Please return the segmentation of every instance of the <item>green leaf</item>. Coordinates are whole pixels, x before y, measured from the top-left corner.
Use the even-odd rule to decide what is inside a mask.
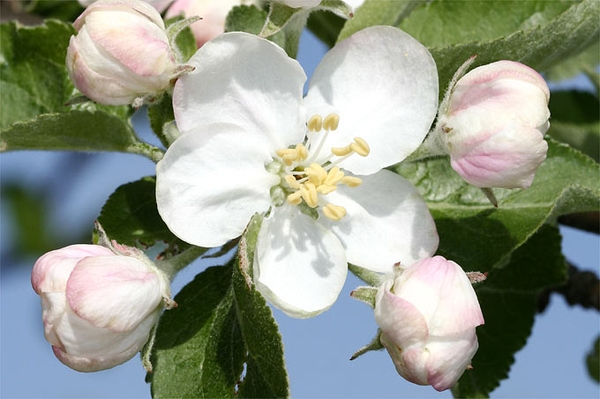
[[[550,129],[548,133],[550,136],[564,142],[581,151],[592,158],[598,163],[600,160],[600,103],[597,97],[587,92],[569,91],[552,92],[549,106],[552,116]]]
[[[24,27],[15,22],[0,25],[0,102],[2,106],[0,122],[0,128],[4,129],[14,122],[27,120],[44,113],[62,112],[69,109],[65,104],[74,93],[73,88],[66,71],[65,62],[66,52],[70,36],[76,32],[71,25],[53,20],[47,20],[44,25],[33,27]]]
[[[499,384],[501,380],[507,378],[511,366],[514,361],[514,354],[525,345],[533,324],[537,306],[538,293],[542,288],[563,284],[567,278],[567,267],[561,252],[561,239],[557,228],[545,225],[521,247],[514,252],[506,266],[492,271],[486,281],[475,286],[485,319],[485,324],[477,328],[479,348],[472,362],[472,369],[466,371],[452,390],[455,397],[468,398],[487,397]]]
[[[237,31],[246,32],[258,35],[262,30],[268,15],[267,12],[255,6],[250,5],[250,6],[244,5],[233,7],[226,18],[225,29],[226,32]],[[281,31],[267,38],[288,51],[288,41],[284,32]],[[297,50],[297,43],[296,45],[296,52]]]
[[[255,288],[247,273],[252,271],[243,268],[242,256],[249,260],[253,259],[254,245],[250,244],[246,247],[252,249],[244,255],[240,244],[240,259],[235,267],[232,280],[237,316],[247,349],[246,374],[239,386],[238,397],[250,398],[263,397],[289,397],[288,380],[283,353],[281,338],[271,311],[262,295]],[[254,230],[258,232],[258,228]]]
[[[380,25],[397,26],[420,5],[428,2],[428,0],[405,0],[401,1],[393,0],[366,0],[355,12],[353,18],[346,22],[338,37],[338,42],[367,27]]]
[[[574,78],[577,75],[585,71],[594,71],[600,64],[600,52],[598,49],[599,43],[596,42],[591,44],[588,48],[579,54],[564,61],[547,71],[545,76],[547,80],[557,82],[566,79]]]
[[[334,46],[337,40],[341,30],[346,22],[346,19],[327,11],[321,11],[317,10],[309,15],[307,23],[307,27],[313,34],[330,48]]]
[[[115,240],[121,244],[132,246],[151,246],[157,242],[163,242],[168,245],[167,254],[172,255],[180,252],[190,246],[176,237],[167,227],[158,213],[155,194],[156,184],[154,177],[145,177],[140,180],[120,186],[108,199],[102,209],[98,220],[110,238]]]
[[[32,0],[25,10],[30,14],[37,14],[47,19],[50,18],[54,18],[69,22],[74,20],[85,10],[77,0]]]
[[[287,375],[284,367],[283,350],[281,339],[269,308],[260,294],[246,285],[246,280],[240,272],[228,266],[210,267],[200,274],[175,297],[178,308],[165,312],[159,324],[153,355],[153,373],[148,376],[152,384],[152,395],[156,398],[187,397],[201,398],[248,397],[288,397]]]
[[[467,271],[487,271],[502,264],[506,256],[521,245],[545,223],[555,221],[556,217],[563,214],[597,210],[600,205],[600,169],[597,163],[572,148],[549,140],[548,157],[538,170],[532,186],[524,190],[493,190],[500,203],[495,209],[478,188],[468,185],[450,166],[449,160],[445,158],[399,165],[396,170],[414,183],[428,204],[430,210],[435,219],[440,239],[439,253],[457,262]]]
[[[139,142],[131,126],[122,119],[113,115],[100,111],[92,112],[75,110],[65,113],[43,114],[25,122],[17,122],[0,132],[0,151],[29,150],[59,150],[82,151],[111,151],[140,153],[144,151],[144,144]]]
[[[592,347],[586,356],[586,361],[588,373],[593,380],[600,383],[600,335],[595,341]]]
[[[198,48],[194,35],[189,25],[188,26],[189,21],[185,21],[183,17],[180,16],[172,18],[165,21],[165,25],[167,28],[167,34],[170,39],[172,47],[176,49],[177,59],[178,63],[184,63],[194,55]],[[173,41],[171,36],[175,36]]]
[[[236,318],[231,287],[231,277],[232,271],[230,267],[211,267],[200,274],[174,298],[179,307],[165,312],[160,320],[154,345],[153,372],[147,376],[151,382],[152,397],[157,398],[222,398],[234,396],[237,384],[241,376],[246,352],[238,323]]]
[[[293,8],[278,2],[271,2],[269,8],[269,12],[266,20],[260,34],[263,37],[268,37],[280,31],[287,23],[291,21],[293,17],[301,13],[307,13],[301,8]]]
[[[165,93],[160,100],[148,106],[148,116],[151,128],[156,135],[160,140],[164,147],[167,149],[174,140],[169,133],[171,129],[177,129],[174,123],[175,120],[171,95]]]

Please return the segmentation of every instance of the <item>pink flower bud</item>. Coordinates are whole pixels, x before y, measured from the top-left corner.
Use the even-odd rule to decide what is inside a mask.
[[[453,90],[446,113],[439,117],[438,132],[450,156],[452,167],[469,183],[480,188],[526,188],[531,185],[536,170],[545,159],[548,146],[543,137],[549,126],[549,90],[544,80],[536,71],[521,63],[509,61],[500,61],[473,69],[458,81]]]
[[[399,374],[411,382],[421,385],[431,385],[440,392],[453,386],[469,365],[478,347],[475,328],[485,322],[475,293],[465,273],[459,265],[440,256],[435,256],[421,261],[405,269],[395,279],[386,281],[378,290],[375,309],[375,318],[382,331],[380,339],[390,355]]]
[[[150,98],[164,91],[169,87],[171,79],[177,75],[177,64],[166,34],[164,23],[159,13],[146,2],[139,0],[98,0],[90,5],[74,22],[74,26],[78,31],[77,35],[71,37],[66,59],[68,73],[77,88],[89,98],[99,103],[111,105],[122,105],[131,104],[140,99]]]
[[[233,7],[241,5],[246,5],[257,4],[258,0],[175,0],[173,4],[168,9],[165,15],[166,19],[182,15],[186,18],[197,16],[203,18],[190,26],[196,40],[197,48],[201,47],[203,44],[224,32],[226,17]]]
[[[169,282],[166,276],[154,266],[150,260],[139,256],[125,256],[100,245],[74,245],[49,252],[38,259],[34,266],[31,278],[33,289],[41,296],[45,337],[52,345],[54,353],[61,362],[76,370],[86,372],[108,369],[128,360],[138,353],[147,341],[151,330],[158,320],[161,311],[165,305],[171,306]]]

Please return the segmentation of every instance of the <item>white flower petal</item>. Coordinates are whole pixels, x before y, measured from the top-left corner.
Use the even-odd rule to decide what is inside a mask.
[[[269,136],[277,149],[302,141],[304,134],[304,117],[301,106],[303,85],[306,80],[306,75],[296,60],[289,58],[281,48],[271,42],[253,35],[238,32],[224,34],[206,43],[187,63],[195,67],[194,71],[179,78],[174,88],[173,99],[175,116],[178,127],[182,133],[193,131],[199,127],[214,123],[232,123],[254,132]]]
[[[365,139],[371,148],[371,154],[367,157],[352,156],[342,163],[343,168],[358,174],[372,174],[380,169],[401,161],[418,147],[427,133],[436,115],[438,103],[438,77],[435,62],[426,48],[417,41],[397,28],[379,26],[365,29],[356,33],[349,38],[339,43],[327,53],[314,72],[305,101],[309,115],[317,113],[337,112],[340,117],[339,128],[329,135],[325,148],[346,146],[356,135]]]
[[[159,213],[171,231],[181,239],[192,244],[205,247],[213,247],[221,245],[241,234],[254,213],[267,211],[271,203],[269,188],[279,183],[279,177],[266,171],[265,164],[270,161],[271,148],[265,137],[250,134],[233,125],[202,126],[208,131],[184,135],[177,139],[157,165],[157,183],[156,194]]]
[[[292,317],[305,318],[317,315],[331,307],[337,298],[344,284],[347,273],[347,263],[343,247],[335,235],[321,226],[308,216],[298,211],[296,207],[287,204],[274,210],[271,216],[264,219],[259,234],[254,266],[254,277],[258,290],[274,305]]]
[[[411,183],[393,172],[383,170],[376,174],[362,177],[363,183],[354,189],[343,186],[325,197],[327,201],[346,208],[346,216],[340,221],[332,221],[322,216],[319,221],[334,232],[343,243],[349,263],[377,272],[386,273],[392,272],[394,263],[399,262],[405,265],[409,265],[420,259],[433,255],[437,248],[439,240],[434,222],[424,201]]]

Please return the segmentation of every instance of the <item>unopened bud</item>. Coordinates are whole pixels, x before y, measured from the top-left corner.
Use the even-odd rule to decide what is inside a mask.
[[[92,100],[102,104],[115,105],[140,104],[140,99],[151,98],[167,90],[179,70],[166,33],[164,23],[159,13],[149,4],[140,0],[98,0],[90,5],[74,22],[74,26],[78,33],[71,37],[67,53],[66,64],[70,77],[79,91]]]
[[[139,251],[129,250],[124,246],[115,245],[113,249],[98,245],[74,245],[49,252],[38,259],[34,266],[31,278],[33,289],[41,297],[45,337],[51,343],[54,353],[61,362],[73,369],[85,372],[104,370],[125,362],[137,354],[147,342],[151,331],[157,322],[162,309],[177,306],[170,297],[169,281],[166,275],[154,266],[152,262]]]
[[[465,75],[454,86],[445,112],[439,117],[437,134],[450,156],[453,169],[461,175],[468,183],[481,188],[526,188],[531,185],[536,171],[545,158],[548,146],[543,137],[549,126],[549,90],[545,81],[536,71],[521,63],[509,61],[500,61],[476,68]]]
[[[381,330],[381,342],[390,355],[399,374],[411,382],[421,385],[432,385],[438,392],[452,387],[468,367],[478,347],[475,328],[485,322],[475,293],[468,278],[459,265],[440,256],[422,260],[411,266],[400,270],[398,276],[383,283],[377,294],[375,309],[375,319]]]

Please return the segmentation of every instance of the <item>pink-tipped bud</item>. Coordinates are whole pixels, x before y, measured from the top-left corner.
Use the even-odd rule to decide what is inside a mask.
[[[138,254],[134,256],[126,256],[99,245],[74,245],[49,252],[38,259],[34,266],[31,278],[33,289],[41,296],[45,337],[52,345],[54,353],[61,362],[73,369],[84,372],[104,370],[120,364],[135,356],[149,339],[150,331],[157,322],[161,311],[166,306],[172,306],[168,278],[147,259]]]
[[[392,359],[399,374],[411,382],[421,385],[431,385],[440,392],[453,386],[469,366],[478,346],[475,328],[485,322],[475,293],[468,278],[459,265],[440,256],[422,260],[403,270],[395,279],[386,281],[378,290],[375,309],[375,319],[381,330],[381,342],[386,348]]]
[[[545,159],[548,146],[543,137],[549,126],[549,113],[548,104],[550,94],[546,82],[536,71],[521,63],[509,61],[500,61],[473,69],[459,80],[454,87],[445,114],[440,115],[438,125],[438,133],[450,156],[452,167],[469,183],[480,188],[525,188],[530,187],[537,169]]]
[[[90,5],[74,22],[74,26],[78,33],[71,37],[66,58],[66,65],[70,77],[79,91],[92,100],[102,104],[113,105],[124,105],[136,103],[141,99],[150,98],[163,92],[171,85],[171,79],[177,75],[177,64],[167,36],[162,18],[155,8],[140,0],[98,0]]]

